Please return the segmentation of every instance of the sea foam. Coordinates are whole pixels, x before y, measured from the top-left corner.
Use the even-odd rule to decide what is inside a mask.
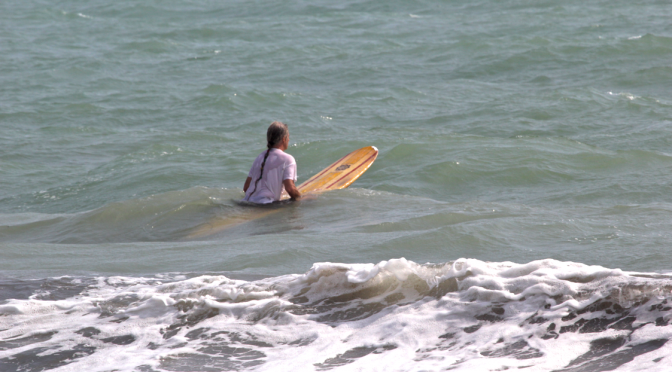
[[[518,368],[533,370],[589,371],[606,364],[621,370],[664,370],[670,350],[672,278],[666,275],[637,273],[548,259],[521,264],[464,259],[438,264],[418,264],[402,258],[371,264],[316,263],[308,272],[250,281],[236,280],[220,275],[163,275],[159,278],[101,277],[95,279],[59,278],[60,283],[80,284],[78,293],[53,299],[44,290],[22,299],[7,299],[0,307],[0,364],[9,370],[51,368],[60,371],[103,371],[113,367],[120,371],[295,370],[303,371],[324,370],[480,370]]]

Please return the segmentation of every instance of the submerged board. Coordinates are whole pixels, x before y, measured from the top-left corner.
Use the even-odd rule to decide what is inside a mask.
[[[378,150],[375,146],[369,146],[356,150],[346,155],[309,179],[297,187],[302,195],[307,194],[314,194],[326,191],[347,188],[365,172],[377,158]],[[246,209],[244,213],[233,216],[229,216],[217,218],[199,227],[189,234],[186,238],[198,238],[214,234],[222,231],[228,228],[253,220],[264,217],[282,210],[278,209],[257,208],[252,206]],[[283,192],[282,200],[289,199],[289,196]]]

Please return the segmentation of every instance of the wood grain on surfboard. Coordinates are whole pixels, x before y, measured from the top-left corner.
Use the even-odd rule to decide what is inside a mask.
[[[377,158],[378,150],[375,146],[369,146],[356,150],[346,155],[309,179],[297,187],[302,194],[311,194],[320,193],[326,191],[347,188],[365,172]],[[233,216],[229,216],[216,218],[199,227],[186,237],[188,238],[198,238],[214,234],[249,221],[261,218],[280,211],[282,209],[267,209],[250,207],[244,213]],[[282,200],[290,198],[283,192]]]
[[[369,146],[354,151],[346,155],[326,168],[298,186],[300,193],[312,193],[347,188],[365,172],[377,158],[378,150],[375,146]]]

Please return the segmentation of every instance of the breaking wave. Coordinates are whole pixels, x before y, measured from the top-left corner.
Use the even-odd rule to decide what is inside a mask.
[[[643,274],[550,259],[521,264],[464,259],[438,264],[419,264],[400,258],[373,264],[316,263],[307,273],[251,280],[233,279],[224,275],[165,274],[149,278],[117,277],[66,277],[37,280],[3,280],[0,307],[0,367],[3,371],[72,370],[100,371],[109,369],[111,359],[118,371],[321,370],[502,370],[513,368],[549,371],[662,370],[669,364],[672,310],[672,276],[661,274]]]

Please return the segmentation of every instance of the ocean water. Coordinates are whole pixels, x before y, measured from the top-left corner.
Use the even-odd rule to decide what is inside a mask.
[[[504,371],[672,371],[672,41],[672,9],[667,1],[486,0],[467,2],[430,0],[144,1],[7,0],[0,3],[0,371]],[[288,123],[300,183],[357,147],[375,145],[380,151],[377,161],[353,186],[281,208],[262,218],[248,218],[256,209],[237,204],[253,158],[265,148],[265,130],[274,119]],[[208,236],[189,237],[205,225],[235,218],[245,221]]]

